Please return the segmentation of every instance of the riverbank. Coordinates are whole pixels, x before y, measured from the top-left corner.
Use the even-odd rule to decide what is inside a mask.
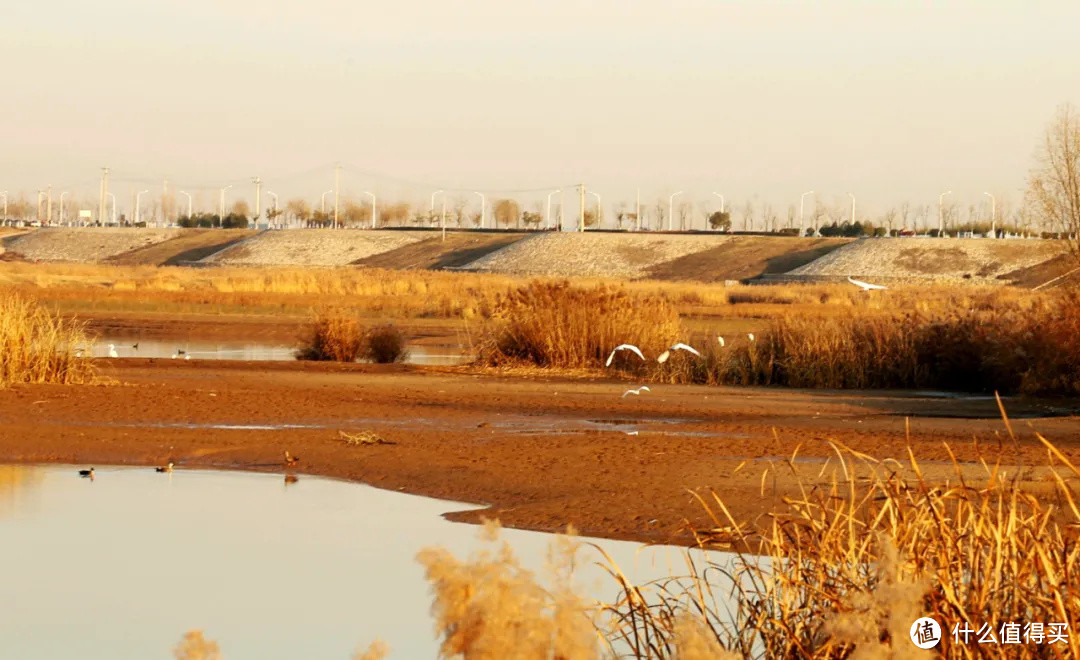
[[[592,373],[562,374],[403,366],[155,360],[135,359],[99,361],[106,384],[69,386],[25,385],[0,391],[0,462],[157,465],[170,461],[187,468],[219,468],[285,472],[284,451],[302,457],[292,471],[364,482],[382,488],[490,506],[486,511],[448,512],[451,519],[469,521],[491,516],[512,527],[552,532],[572,523],[582,534],[627,540],[690,542],[686,521],[699,528],[709,524],[690,491],[716,490],[737,519],[769,525],[768,513],[803,486],[846,479],[830,441],[874,457],[907,463],[909,445],[927,479],[944,481],[954,475],[947,444],[973,480],[987,473],[977,460],[1020,466],[1045,464],[1045,451],[1034,432],[1054,441],[1069,459],[1080,463],[1080,420],[1036,402],[1006,401],[1018,441],[1012,443],[992,398],[952,398],[931,393],[813,392],[771,389],[656,385],[640,395],[621,396],[631,384]],[[1030,490],[1052,492],[1054,484],[1032,468],[1017,468]],[[340,433],[373,432],[387,444],[350,446]]]

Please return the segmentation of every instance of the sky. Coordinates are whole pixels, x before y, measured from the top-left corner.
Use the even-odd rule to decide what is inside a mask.
[[[959,204],[984,202],[983,191],[1016,202],[1042,132],[1059,104],[1080,102],[1080,67],[1077,63],[1080,2],[1072,0],[974,2],[856,1],[793,2],[704,0],[542,0],[398,0],[224,1],[44,0],[5,7],[0,45],[6,95],[0,109],[0,190],[32,193],[49,185],[77,196],[96,197],[101,166],[111,167],[112,188],[122,200],[138,187],[159,195],[164,177],[195,194],[198,206],[216,207],[219,188],[233,183],[229,199],[254,197],[251,177],[258,175],[283,199],[303,195],[313,202],[334,183],[334,164],[342,164],[342,193],[421,202],[438,188],[485,192],[535,201],[549,190],[584,183],[610,207],[640,195],[646,205],[680,190],[694,202],[715,203],[720,192],[729,206],[752,200],[773,204],[782,214],[810,189],[828,204],[847,204],[849,191],[868,214],[904,202],[936,204],[939,192],[952,189]]]

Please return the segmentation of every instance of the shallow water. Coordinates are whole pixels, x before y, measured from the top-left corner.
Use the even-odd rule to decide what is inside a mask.
[[[0,466],[0,560],[5,569],[0,615],[0,658],[168,658],[183,632],[198,627],[219,643],[225,658],[349,658],[356,648],[380,637],[391,645],[391,658],[430,658],[436,654],[428,588],[414,554],[425,546],[442,545],[460,558],[489,545],[479,541],[476,526],[447,522],[440,514],[473,506],[413,496],[340,481],[303,476],[290,485],[278,474],[179,470],[163,475],[146,468],[97,468],[94,481],[80,478],[71,466]],[[597,540],[636,581],[685,571],[680,549]],[[527,567],[542,573],[550,534],[507,530],[503,533]],[[599,599],[613,599],[616,590],[593,563],[600,557],[593,549],[578,555],[580,592]]]
[[[295,346],[241,342],[195,340],[169,341],[141,339],[133,337],[104,336],[97,339],[90,349],[89,357],[102,358],[109,357],[110,345],[114,345],[118,358],[140,357],[145,358],[205,359],[255,361],[295,361]],[[447,348],[437,348],[421,346],[409,346],[405,363],[434,366],[448,366],[466,363],[469,357],[463,353]]]

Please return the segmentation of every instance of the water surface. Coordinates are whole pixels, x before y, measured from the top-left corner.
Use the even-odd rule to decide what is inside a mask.
[[[384,491],[354,483],[304,476],[287,485],[282,475],[184,470],[161,475],[150,469],[98,467],[94,481],[78,477],[74,466],[0,466],[0,558],[5,574],[0,612],[0,658],[167,659],[183,632],[197,627],[219,642],[225,659],[349,658],[356,647],[381,637],[391,645],[391,658],[434,658],[437,648],[429,612],[431,600],[421,566],[413,559],[420,548],[439,544],[461,557],[487,545],[478,539],[478,527],[446,521],[440,514],[473,506]],[[672,548],[643,548],[637,543],[598,541],[639,582],[683,569],[682,551]],[[529,568],[542,573],[551,535],[507,529],[503,534]],[[610,600],[616,590],[591,563],[599,557],[593,550],[581,555],[580,581],[589,597]]]

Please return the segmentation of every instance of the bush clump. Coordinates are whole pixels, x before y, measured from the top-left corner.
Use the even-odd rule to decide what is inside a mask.
[[[362,359],[377,363],[393,363],[403,361],[407,356],[405,335],[393,325],[389,325],[368,329],[360,318],[343,311],[336,310],[319,313],[297,351],[296,356],[298,360],[353,362]]]
[[[579,368],[602,366],[615,346],[626,343],[635,345],[647,355],[657,355],[680,336],[679,314],[671,303],[656,295],[634,295],[621,288],[600,286],[589,288],[571,286],[568,282],[550,283],[534,282],[510,292],[496,301],[491,319],[482,330],[479,346],[480,363],[491,365],[527,363],[542,367]],[[637,365],[641,360],[629,352],[621,352],[616,358],[620,365]]]

